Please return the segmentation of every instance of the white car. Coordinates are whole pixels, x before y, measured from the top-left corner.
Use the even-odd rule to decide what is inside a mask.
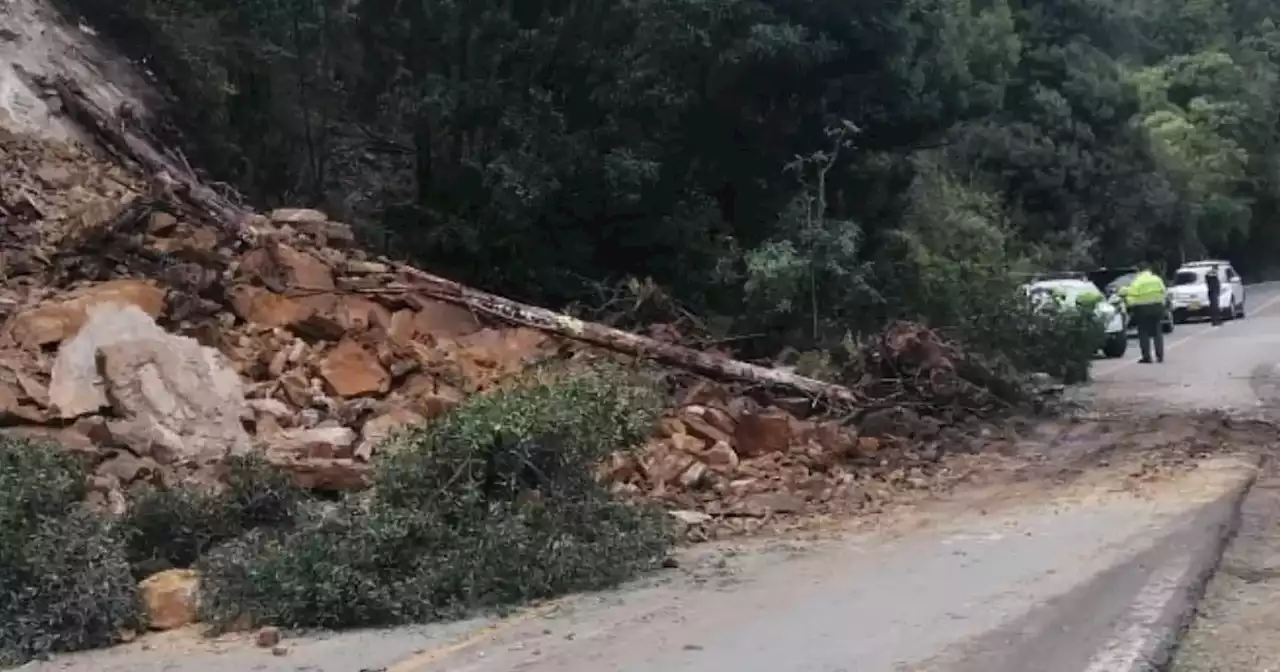
[[[1216,266],[1220,280],[1220,288],[1218,304],[1223,319],[1244,318],[1246,314],[1245,303],[1246,291],[1241,278],[1229,262],[1218,260],[1205,260],[1185,264],[1175,273],[1168,290],[1174,319],[1178,322],[1183,322],[1192,317],[1208,317],[1209,303],[1208,290],[1205,277],[1209,269]]]
[[[1075,305],[1079,297],[1087,293],[1096,293],[1100,298],[1094,310],[1105,328],[1106,338],[1101,348],[1104,355],[1110,358],[1122,357],[1126,351],[1128,342],[1127,328],[1127,316],[1122,305],[1105,299],[1103,294],[1093,282],[1083,279],[1070,278],[1064,279],[1043,280],[1023,286],[1023,291],[1039,305],[1044,306],[1054,300],[1060,305]]]

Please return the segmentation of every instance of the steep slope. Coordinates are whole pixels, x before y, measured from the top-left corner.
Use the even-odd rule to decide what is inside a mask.
[[[25,132],[56,140],[83,139],[81,130],[58,115],[58,104],[39,83],[38,79],[61,75],[79,82],[89,97],[105,108],[114,109],[126,103],[141,111],[145,110],[159,98],[149,86],[142,71],[99,39],[89,26],[69,24],[47,0],[0,0],[0,123],[12,130]]]

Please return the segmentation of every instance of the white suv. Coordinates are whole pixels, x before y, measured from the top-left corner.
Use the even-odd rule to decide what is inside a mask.
[[[1217,260],[1204,260],[1185,264],[1177,270],[1168,288],[1175,322],[1182,322],[1193,316],[1208,317],[1209,308],[1208,291],[1205,277],[1210,268],[1217,266],[1220,282],[1218,305],[1223,319],[1245,318],[1246,313],[1245,304],[1246,294],[1242,279],[1229,262]]]

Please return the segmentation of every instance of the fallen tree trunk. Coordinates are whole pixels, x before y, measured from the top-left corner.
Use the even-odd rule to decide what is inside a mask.
[[[234,235],[239,238],[247,232],[249,219],[254,213],[222,196],[206,185],[186,164],[157,150],[152,144],[127,127],[114,113],[104,110],[86,96],[78,83],[64,77],[58,77],[49,83],[58,95],[66,113],[93,136],[112,155],[138,164],[151,180],[152,198],[161,199],[172,193],[219,225],[231,228]]]
[[[400,263],[394,263],[397,270],[410,281],[413,289],[428,297],[464,306],[480,314],[577,340],[625,354],[653,360],[718,379],[740,381],[829,403],[855,403],[860,400],[851,389],[777,369],[752,364],[660,341],[483,292]],[[153,197],[175,197],[221,225],[231,227],[242,237],[248,232],[248,224],[254,213],[218,194],[203,183],[187,166],[167,157],[109,113],[88,99],[74,82],[61,77],[53,83],[68,114],[94,136],[109,152],[137,163],[156,182],[175,185],[167,194],[152,194]]]
[[[487,293],[403,264],[396,264],[398,269],[411,283],[412,288],[430,297],[463,306],[481,314],[563,336],[622,353],[650,359],[722,380],[737,380],[822,399],[826,402],[854,403],[860,400],[851,389],[777,369],[757,365],[653,339]]]

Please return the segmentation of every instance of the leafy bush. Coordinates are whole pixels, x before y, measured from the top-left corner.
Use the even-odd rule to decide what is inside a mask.
[[[136,587],[122,543],[107,520],[81,506],[87,474],[80,463],[54,446],[5,439],[0,441],[0,624],[0,665],[15,665],[42,654],[92,648],[117,642],[123,630],[140,628],[142,619]]]
[[[1042,265],[1044,253],[1014,246],[1006,213],[995,198],[975,186],[962,184],[937,165],[935,157],[923,153],[915,162],[918,173],[909,195],[909,205],[903,229],[893,233],[886,255],[903,260],[882,280],[888,287],[886,293],[899,298],[901,315],[939,328],[974,352],[1012,368],[1011,375],[1041,371],[1072,383],[1087,379],[1090,362],[1102,342],[1101,327],[1092,314],[1074,310],[1038,309],[1021,292],[1018,271]]]
[[[295,627],[352,627],[425,621],[575,591],[613,585],[659,563],[672,540],[659,512],[616,501],[593,477],[592,468],[607,452],[634,444],[647,434],[658,414],[658,398],[652,389],[613,366],[575,375],[532,381],[469,400],[440,422],[405,433],[383,447],[372,499],[349,501],[293,534],[260,533],[213,551],[203,562],[206,619],[213,623],[253,622]]]
[[[1104,329],[1094,312],[1072,306],[1038,308],[1017,291],[994,297],[990,308],[961,321],[953,330],[959,339],[982,354],[1006,363],[1019,373],[1043,372],[1070,384],[1088,380],[1091,361],[1104,340]]]
[[[621,447],[635,445],[648,436],[661,411],[662,401],[652,386],[638,375],[614,365],[604,365],[574,374],[552,372],[546,380],[534,380],[470,399],[439,422],[398,436],[382,449],[385,456],[376,467],[379,500],[395,506],[438,506],[437,497],[461,493],[469,497],[486,490],[490,499],[495,488],[510,487],[517,471],[524,470],[548,481],[542,485],[563,490],[583,490],[589,487],[582,479],[590,480],[588,466]]]
[[[216,544],[242,535],[248,530],[261,526],[286,526],[291,524],[303,495],[287,476],[256,456],[230,457],[225,464],[225,487],[219,491],[187,486],[168,489],[147,489],[137,494],[120,525],[136,574],[140,577],[173,567],[187,568]]]

